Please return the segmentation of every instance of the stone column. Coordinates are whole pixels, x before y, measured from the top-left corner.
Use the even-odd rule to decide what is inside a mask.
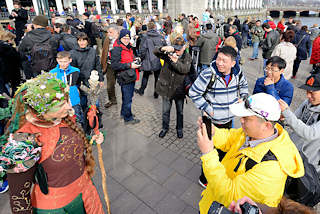
[[[209,0],[209,7],[212,11],[214,9],[213,2],[213,0]]]
[[[130,0],[124,0],[124,9],[126,13],[130,13]]]
[[[232,0],[232,10],[235,10],[236,8],[236,0]]]
[[[296,12],[296,17],[300,17],[300,12]]]
[[[219,0],[219,9],[222,10],[223,8],[223,0]]]
[[[137,0],[137,6],[139,13],[142,13],[142,5],[141,0]]]
[[[13,0],[6,0],[6,5],[9,12],[11,15],[11,11],[14,9],[13,4]]]
[[[236,9],[239,10],[240,8],[240,0],[237,0],[236,5]]]
[[[218,8],[218,0],[214,0],[215,2],[215,10],[219,9]]]
[[[62,3],[61,0],[55,0],[56,2],[57,9],[59,14],[62,14],[64,10],[63,9]]]
[[[160,13],[163,13],[163,0],[158,0],[158,9]]]
[[[39,8],[38,1],[36,0],[32,0],[33,6],[37,16],[38,14],[39,16]]]
[[[150,13],[152,13],[152,0],[148,0],[148,8]]]
[[[99,15],[100,14],[101,16],[102,12],[101,9],[101,5],[100,0],[95,0],[96,5],[96,9]]]
[[[224,7],[223,7],[226,11],[228,7],[227,8],[228,4],[228,0],[224,0]]]
[[[77,9],[79,14],[82,15],[85,11],[84,5],[84,1],[82,0],[76,0]]]
[[[228,9],[231,10],[232,8],[232,1],[234,0],[228,0]]]
[[[116,0],[111,0],[111,10],[113,14],[116,14]]]

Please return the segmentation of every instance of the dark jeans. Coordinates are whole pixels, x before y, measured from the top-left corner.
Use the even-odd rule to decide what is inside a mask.
[[[110,102],[116,103],[116,99],[115,90],[116,79],[115,72],[111,69],[111,65],[108,64],[107,67],[106,77],[107,79],[107,88],[108,98]]]
[[[231,129],[232,127],[232,119],[231,121],[225,124],[215,124],[213,125],[217,127],[218,128],[222,128]],[[204,174],[203,169],[201,166],[201,174],[199,178],[203,184],[207,184],[207,180]],[[219,149],[217,149],[219,157],[219,161],[221,162],[224,157],[226,153],[227,152],[224,152]]]
[[[84,92],[80,90],[80,104],[82,108],[83,112],[85,112],[87,108],[88,104],[87,105],[88,101],[87,94]]]
[[[184,99],[171,99],[164,97],[163,96],[162,113],[162,128],[163,130],[167,130],[169,129],[170,117],[170,112],[173,100],[175,101],[176,111],[177,118],[176,119],[176,129],[178,130],[182,130],[183,128],[183,113]]]
[[[144,71],[143,74],[141,85],[139,90],[140,92],[140,93],[144,94],[144,90],[146,89],[148,81],[150,74],[151,76],[153,72],[154,74],[155,81],[154,84],[154,93],[157,93],[155,92],[156,84],[157,82],[160,74],[160,70],[156,71],[153,71],[155,72],[149,71]]]
[[[297,59],[294,60],[293,71],[293,75],[292,73],[293,77],[295,77],[298,71],[301,61],[301,60],[297,58]]]
[[[242,42],[243,48],[246,48],[248,45],[248,35],[247,34],[243,34],[242,37]]]
[[[131,110],[132,100],[134,93],[135,82],[132,83],[121,85],[122,98],[121,115],[122,116],[123,116],[125,121],[129,121],[133,120],[132,112]]]
[[[82,128],[84,128],[84,114],[82,108],[80,104],[76,104],[78,105],[74,105],[72,108],[74,109],[76,117],[76,121],[81,124]]]

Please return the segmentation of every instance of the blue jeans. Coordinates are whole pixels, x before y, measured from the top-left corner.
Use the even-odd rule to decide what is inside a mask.
[[[253,45],[253,50],[252,57],[250,58],[254,59],[258,58],[259,43],[260,42],[254,42]]]
[[[121,85],[122,99],[121,114],[126,122],[129,121],[133,120],[133,118],[131,108],[132,102],[132,98],[134,94],[134,92],[135,82],[132,83]]]
[[[175,101],[176,109],[176,116],[177,114],[176,123],[176,129],[178,130],[182,130],[183,128],[183,113],[184,99],[171,99],[164,97],[163,96],[162,111],[162,128],[163,130],[167,130],[169,129],[170,117],[170,112],[173,100]]]

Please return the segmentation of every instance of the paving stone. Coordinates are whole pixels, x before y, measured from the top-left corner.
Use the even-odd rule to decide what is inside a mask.
[[[132,214],[157,214],[156,211],[153,210],[146,205],[145,204],[141,204]]]
[[[130,165],[123,160],[120,163],[120,161],[116,163],[116,164],[110,172],[110,174],[113,178],[119,182],[121,182],[136,170]]]
[[[170,191],[174,193],[174,194],[179,196],[183,194],[189,187],[192,183],[192,182],[185,177],[184,177],[177,173],[175,173],[170,177],[169,177],[165,183],[162,185],[165,187]]]
[[[182,194],[180,198],[186,202],[186,203],[190,205],[194,208],[196,209],[198,208],[198,204],[201,198],[201,194],[203,190],[203,189],[200,185],[193,183],[192,183],[190,187]]]
[[[186,206],[182,213],[185,214],[198,214],[199,212],[199,210],[198,209],[194,209],[194,208],[190,206]]]
[[[125,179],[123,180],[121,184],[131,192],[134,194],[136,194],[142,190],[142,188],[144,188],[147,183],[151,183],[152,180],[149,177],[137,170]]]
[[[152,170],[155,166],[159,164],[159,163],[155,158],[148,156],[144,156],[142,157],[135,162],[134,161],[133,166],[142,171],[143,172],[147,173]]]
[[[165,149],[156,156],[156,159],[165,164],[169,166],[170,166],[171,163],[176,159],[177,159],[178,155],[175,153],[167,149]]]
[[[111,212],[117,214],[128,214],[134,212],[142,202],[137,199],[134,195],[129,192],[126,191],[117,198],[118,199],[114,201],[111,206]]]
[[[150,182],[152,183],[147,183],[143,189],[142,188],[141,192],[137,193],[136,196],[150,207],[153,208],[170,192],[164,188],[160,185],[154,182]]]
[[[170,167],[174,169],[182,175],[183,175],[187,172],[193,167],[193,163],[191,161],[187,160],[181,156],[177,158],[170,166]]]
[[[110,201],[112,202],[117,199],[120,195],[126,191],[126,189],[120,184],[110,176],[107,175],[107,181],[108,193]],[[95,182],[96,187],[97,185],[98,183],[98,187],[97,188],[100,190],[102,190],[102,185],[100,188],[101,183],[101,179],[100,182]]]
[[[151,178],[160,184],[163,184],[172,174],[173,176],[174,170],[165,165],[161,163],[160,163],[152,169],[148,174]]]
[[[146,149],[133,149],[131,150],[130,150],[122,154],[121,156],[124,160],[130,164],[133,164],[135,162],[147,153],[145,150]]]
[[[159,202],[155,208],[158,214],[178,214],[182,213],[186,206],[186,204],[176,196],[171,194],[168,194],[164,199]]]
[[[155,156],[165,149],[164,147],[157,143],[153,142],[149,143],[146,147],[146,148],[148,155],[153,157],[154,156]],[[158,137],[157,135],[157,139],[161,139]]]
[[[201,165],[197,164],[195,164],[186,174],[185,172],[185,177],[186,177],[190,180],[195,183],[198,183],[198,180],[201,173]]]

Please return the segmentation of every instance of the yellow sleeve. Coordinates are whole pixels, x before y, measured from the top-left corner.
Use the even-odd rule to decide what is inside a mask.
[[[240,136],[243,132],[241,128],[239,129],[223,129],[215,127],[215,134],[212,139],[215,147],[225,152],[229,151],[232,145],[236,142],[236,137],[238,142],[239,138],[239,134]]]
[[[213,151],[202,156],[203,167],[204,173],[208,181],[208,185],[203,194],[203,198],[200,204],[201,213],[207,213],[210,206],[213,201],[217,201],[228,207],[232,201],[236,201],[245,196],[250,197],[253,201],[267,205],[271,207],[276,207],[280,201],[283,194],[285,183],[287,176],[280,168],[278,161],[268,161],[262,162],[254,166],[253,168],[242,174],[238,175],[231,179],[227,174],[225,167],[220,163],[217,151],[213,149]],[[244,163],[240,165],[243,167]]]

